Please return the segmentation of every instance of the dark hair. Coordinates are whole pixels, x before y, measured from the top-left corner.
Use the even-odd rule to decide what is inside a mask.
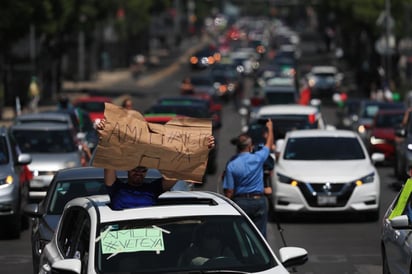
[[[238,136],[230,140],[231,144],[236,146],[238,150],[242,150],[246,148],[247,146],[252,144],[252,140],[250,136],[248,134],[244,133],[243,133]]]

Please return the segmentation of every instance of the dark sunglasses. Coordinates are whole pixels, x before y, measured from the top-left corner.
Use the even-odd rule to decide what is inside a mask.
[[[139,172],[144,173],[142,172],[147,172],[148,169],[145,167],[137,167],[133,169],[130,171]]]

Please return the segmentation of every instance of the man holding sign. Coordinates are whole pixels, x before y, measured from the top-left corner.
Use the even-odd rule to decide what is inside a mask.
[[[193,127],[187,126],[192,124],[183,122],[182,126],[178,123],[168,126],[150,124],[145,122],[140,113],[135,111],[122,109],[109,103],[105,103],[105,117],[96,127],[100,135],[100,139],[93,165],[104,167],[104,177],[111,201],[111,208],[116,209],[147,206],[155,204],[158,196],[165,191],[170,190],[178,180],[186,180],[195,182],[203,176],[190,177],[190,167],[195,175],[203,172],[206,165],[208,150],[215,148],[214,137],[210,134],[205,134],[205,129],[197,124]],[[157,168],[163,173],[162,178],[149,183],[144,179],[148,168]],[[126,185],[116,178],[116,169],[128,170],[128,181]],[[203,140],[205,140],[207,149],[203,149]],[[176,175],[181,176],[179,179]]]

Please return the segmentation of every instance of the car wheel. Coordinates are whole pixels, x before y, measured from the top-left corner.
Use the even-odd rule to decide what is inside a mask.
[[[9,220],[7,224],[7,227],[6,232],[9,237],[13,239],[17,239],[20,238],[21,228],[21,220],[22,220],[20,212],[17,212],[17,213],[11,216],[9,216]]]

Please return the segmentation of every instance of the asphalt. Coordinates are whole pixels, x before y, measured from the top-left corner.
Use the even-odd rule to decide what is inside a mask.
[[[191,37],[183,40],[179,47],[174,48],[168,51],[158,51],[158,57],[159,63],[150,65],[135,79],[131,74],[129,68],[121,68],[108,71],[98,71],[91,80],[85,81],[64,81],[62,87],[62,93],[65,94],[72,100],[80,96],[87,96],[89,91],[98,91],[99,94],[104,95],[105,93],[113,95],[113,90],[116,90],[116,96],[109,96],[113,98],[113,102],[120,105],[122,100],[126,97],[130,95],[131,91],[138,89],[150,88],[160,79],[171,75],[177,71],[183,65],[187,65],[188,57],[193,53],[205,45],[210,41],[210,37],[205,36],[201,37]],[[9,126],[12,122],[16,114],[15,108],[7,105],[3,110],[2,118],[0,121],[0,126]],[[55,109],[57,104],[55,100],[52,99],[48,100],[41,100],[38,108],[38,112],[46,110]],[[23,108],[21,113],[31,113],[27,108]]]

